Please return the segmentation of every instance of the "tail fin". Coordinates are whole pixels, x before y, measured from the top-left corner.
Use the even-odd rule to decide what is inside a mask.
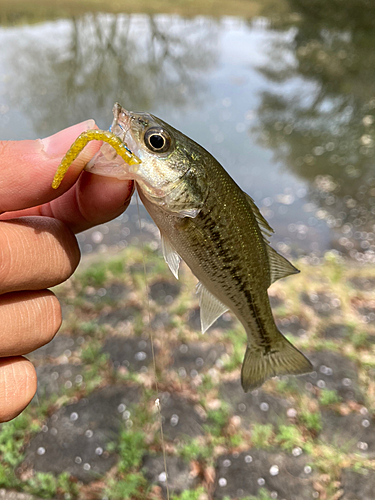
[[[247,347],[242,367],[241,378],[241,383],[245,392],[255,389],[262,385],[265,380],[274,376],[290,374],[303,374],[313,371],[313,366],[309,360],[286,339],[283,336],[277,349],[273,349],[268,352],[262,352],[256,348]]]

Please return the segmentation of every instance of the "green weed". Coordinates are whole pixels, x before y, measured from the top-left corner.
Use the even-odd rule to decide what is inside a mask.
[[[208,374],[204,374],[202,377],[202,382],[198,387],[198,392],[202,394],[206,394],[215,387],[215,383],[213,382],[212,377]]]
[[[342,451],[332,446],[328,446],[324,444],[322,444],[316,447],[315,447],[312,454],[314,458],[314,462],[316,467],[323,473],[329,474],[333,478],[339,478],[341,473],[343,463],[347,457]]]
[[[250,495],[252,496],[243,497],[241,500],[272,500],[273,497],[270,496],[270,492],[264,488],[259,488],[257,496]],[[226,496],[222,499],[225,500],[232,500],[230,497]]]
[[[303,445],[303,440],[300,432],[297,427],[286,425],[281,425],[275,439],[276,443],[280,445],[281,448],[288,451],[292,451],[294,447]]]
[[[298,379],[295,377],[287,377],[289,378],[284,378],[276,381],[276,392],[279,394],[288,394],[299,393],[300,389],[299,382],[298,384]]]
[[[89,321],[85,322],[81,322],[77,325],[77,329],[81,334],[86,335],[92,335],[97,332],[98,328],[98,326],[97,322],[93,321]]]
[[[83,286],[88,286],[101,287],[105,284],[107,277],[107,273],[106,264],[103,262],[98,262],[93,264],[86,270],[79,274],[78,278]]]
[[[338,403],[341,401],[341,397],[338,394],[336,390],[334,390],[322,389],[319,396],[319,400],[320,404],[324,406],[333,405]]]
[[[10,466],[5,466],[0,463],[0,488],[6,488],[4,489],[17,487],[17,486],[19,482],[16,476],[15,476],[13,468],[9,467]]]
[[[202,495],[206,493],[203,487],[198,487],[197,489],[193,490],[186,490],[180,495],[172,495],[171,500],[199,500]]]
[[[134,499],[141,500],[146,499],[147,495],[147,482],[143,475],[139,473],[133,473],[127,475],[121,480],[112,479],[108,481],[108,486],[105,490],[105,493],[108,498],[112,500],[123,500]]]
[[[144,433],[140,431],[135,431],[124,430],[121,434],[117,447],[117,451],[120,457],[120,459],[118,467],[120,472],[127,472],[134,468],[138,468],[141,463],[142,458],[146,451],[146,449]]]
[[[29,479],[25,488],[29,493],[37,495],[42,498],[48,499],[52,498],[56,495],[58,487],[57,480],[53,474],[47,473],[37,472],[33,477]]]
[[[345,267],[339,257],[330,251],[325,254],[324,258],[328,272],[330,279],[333,283],[337,283],[342,281],[343,276],[345,269]]]
[[[216,437],[222,436],[224,427],[227,425],[230,411],[229,408],[226,404],[222,403],[221,407],[219,409],[211,410],[207,411],[208,423],[205,427],[206,431],[212,435]]]
[[[64,500],[69,500],[78,496],[78,487],[76,483],[71,480],[71,475],[67,472],[63,472],[65,473],[62,473],[58,476],[57,481],[58,491],[64,494]]]
[[[236,447],[240,445],[242,441],[242,435],[240,434],[235,434],[230,436],[230,442],[231,446]]]
[[[142,314],[136,314],[132,323],[133,325],[134,333],[139,336],[143,334],[145,331],[145,326],[143,320]]]
[[[242,500],[272,500],[272,498],[269,491],[264,488],[260,488],[256,497],[252,496],[248,497]]]
[[[87,342],[86,346],[82,349],[81,355],[81,359],[83,363],[91,365],[94,364],[98,367],[107,361],[107,354],[102,354],[102,343],[94,339],[91,342]]]
[[[313,412],[313,413],[306,411],[304,411],[300,413],[300,419],[301,421],[310,432],[319,433],[322,429],[323,425],[322,424],[321,416],[320,412]]]
[[[253,444],[256,448],[260,448],[265,449],[270,447],[274,434],[274,429],[272,424],[254,424],[251,433],[251,439]]]
[[[22,449],[24,445],[25,434],[29,431],[35,432],[39,427],[39,425],[35,426],[36,425],[31,426],[30,417],[26,411],[11,421],[0,425],[0,455],[2,463],[14,467],[23,459]]]
[[[182,445],[179,449],[179,454],[185,461],[189,462],[192,460],[207,460],[212,454],[212,450],[210,446],[202,446],[201,441],[194,439],[187,443]]]
[[[116,277],[124,273],[125,268],[124,264],[124,260],[125,259],[122,258],[118,259],[113,259],[109,261],[107,265],[108,269],[111,273],[113,275]]]
[[[233,353],[225,363],[225,368],[230,371],[237,368],[242,364],[245,352],[245,348],[247,340],[246,338],[246,334],[243,330],[237,329],[239,330],[227,330],[225,333],[226,338],[231,342]]]
[[[352,335],[351,338],[353,345],[357,348],[366,347],[368,343],[368,336],[367,332],[363,331],[357,333]]]

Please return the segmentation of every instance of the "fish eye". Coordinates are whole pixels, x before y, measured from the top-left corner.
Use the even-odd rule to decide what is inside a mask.
[[[159,153],[163,153],[167,151],[170,147],[171,143],[171,138],[169,134],[163,129],[155,128],[151,128],[145,132],[144,140],[146,145],[151,151]]]

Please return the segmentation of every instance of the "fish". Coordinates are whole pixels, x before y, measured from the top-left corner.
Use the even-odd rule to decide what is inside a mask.
[[[225,311],[231,311],[243,325],[247,335],[247,344],[241,371],[241,383],[245,393],[259,387],[268,379],[275,376],[304,374],[313,371],[312,363],[285,338],[276,326],[272,313],[267,290],[271,284],[277,280],[299,272],[290,262],[270,246],[269,238],[274,232],[250,196],[243,191],[214,157],[200,145],[162,120],[146,112],[135,113],[126,110],[116,103],[113,109],[114,118],[110,131],[122,141],[137,160],[130,163],[121,157],[106,143],[87,165],[86,170],[95,174],[134,180],[141,200],[160,231],[162,252],[165,260],[177,280],[180,262],[184,261],[198,280],[196,291],[199,299],[201,328],[203,334]]]

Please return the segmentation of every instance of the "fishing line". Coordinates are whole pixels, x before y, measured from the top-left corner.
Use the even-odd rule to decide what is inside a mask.
[[[148,284],[146,266],[146,259],[143,241],[142,240],[142,224],[139,205],[138,191],[135,192],[138,216],[139,220],[140,242],[143,264],[145,283],[146,298],[149,336],[150,340],[153,363],[155,386],[156,396],[155,405],[157,406],[160,424],[160,430],[165,476],[166,474],[166,486],[167,500],[171,499],[169,495],[168,478],[166,456],[163,427],[163,418],[161,412],[161,406],[159,394],[159,389],[156,368],[156,362],[154,346],[154,340],[151,322],[150,304],[148,290]]]

